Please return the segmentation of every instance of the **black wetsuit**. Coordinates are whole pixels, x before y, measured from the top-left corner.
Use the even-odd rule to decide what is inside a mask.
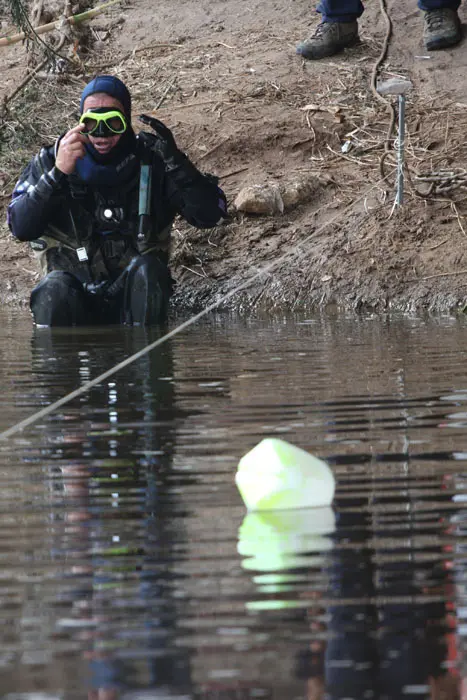
[[[164,320],[171,291],[171,279],[168,267],[168,253],[171,228],[177,213],[198,229],[214,227],[226,215],[226,199],[215,178],[201,173],[182,152],[170,165],[147,145],[157,138],[145,133],[145,145],[131,133],[129,144],[117,164],[118,182],[104,185],[84,181],[77,174],[65,175],[54,166],[57,146],[44,148],[35,156],[22,173],[15,187],[8,210],[8,222],[13,235],[21,241],[28,241],[40,260],[44,277],[31,294],[31,309],[38,325],[78,325],[92,323],[120,323],[151,324]],[[151,230],[144,240],[138,240],[138,206],[141,150],[149,154],[152,166]]]

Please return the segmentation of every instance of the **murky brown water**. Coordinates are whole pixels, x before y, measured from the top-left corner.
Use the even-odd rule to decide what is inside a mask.
[[[24,432],[0,444],[0,697],[9,700],[117,700],[192,698],[227,700],[251,698],[344,700],[424,698],[452,700],[461,696],[466,623],[467,441],[467,323],[465,319],[302,318],[254,321],[214,315]],[[29,316],[2,315],[0,429],[4,429],[87,381],[156,338],[154,332],[135,329],[32,331]],[[333,509],[248,520],[233,479],[238,459],[264,436],[280,436],[330,461],[339,483]]]

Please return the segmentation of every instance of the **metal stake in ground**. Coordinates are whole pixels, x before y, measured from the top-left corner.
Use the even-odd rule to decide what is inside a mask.
[[[406,93],[413,88],[413,84],[408,80],[400,78],[393,78],[377,85],[377,90],[382,95],[398,95],[399,100],[398,139],[397,173],[396,178],[396,195],[395,204],[399,206],[403,205],[404,195],[404,157],[405,135],[405,119]]]

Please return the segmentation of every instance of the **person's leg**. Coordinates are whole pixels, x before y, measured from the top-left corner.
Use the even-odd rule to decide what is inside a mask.
[[[457,12],[460,5],[460,0],[418,0],[418,7],[425,12],[424,37],[424,42],[427,50],[436,50],[450,47],[458,43],[462,37],[460,21]]]
[[[169,300],[172,292],[172,281],[167,263],[154,253],[149,253],[135,258],[130,265],[124,291],[123,310],[123,318],[125,323],[132,325],[152,325],[162,323],[166,320],[167,316]]]
[[[317,10],[322,16],[322,22],[333,22],[344,23],[356,21],[362,14],[364,10],[361,0],[320,0]]]
[[[60,271],[53,271],[43,278],[39,284],[33,289],[30,299],[30,307],[36,324],[42,326],[62,326],[83,325],[90,322],[85,292],[82,283],[71,273]]]
[[[354,44],[359,41],[357,20],[362,14],[364,9],[361,0],[320,0],[317,10],[322,16],[321,22],[317,27],[313,35],[297,46],[297,53],[308,59],[314,60],[333,55],[345,48]]]

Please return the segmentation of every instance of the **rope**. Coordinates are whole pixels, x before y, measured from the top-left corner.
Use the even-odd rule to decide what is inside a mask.
[[[379,167],[381,178],[385,179],[384,162],[390,151],[390,142],[395,125],[396,116],[395,109],[392,103],[384,98],[377,90],[377,77],[379,69],[386,58],[389,45],[392,34],[392,22],[386,7],[386,0],[380,0],[380,8],[386,24],[386,30],[381,51],[373,67],[370,79],[370,87],[375,98],[384,105],[389,113],[390,118],[384,146],[384,152],[380,158]]]
[[[372,190],[378,187],[385,178],[369,187],[362,195],[352,201],[344,210],[333,217],[295,246],[275,260],[262,268],[246,280],[198,313],[172,330],[92,380],[51,404],[0,433],[0,440],[4,440],[30,426],[72,400],[86,393],[92,388],[145,355],[168,340],[174,337],[218,307],[233,296],[249,287],[253,282],[271,271],[287,258],[301,252],[301,248],[309,242],[314,236],[319,234],[338,220],[346,215],[359,202],[364,200]]]

